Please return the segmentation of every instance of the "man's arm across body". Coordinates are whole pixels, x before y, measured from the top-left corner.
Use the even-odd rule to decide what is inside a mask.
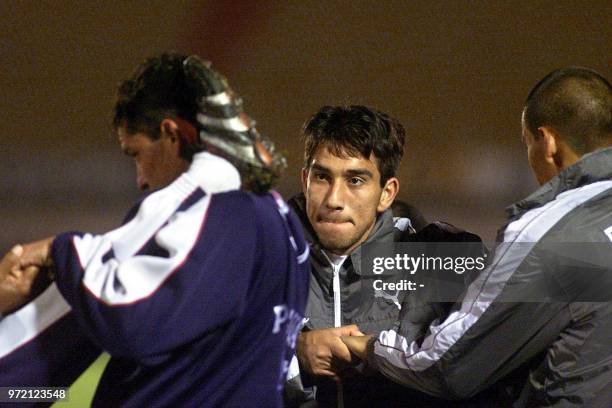
[[[142,202],[135,217],[122,227],[102,235],[67,233],[58,235],[47,248],[57,271],[56,284],[69,304],[73,306],[82,328],[114,356],[129,356],[137,360],[165,352],[198,336],[203,332],[222,325],[240,313],[243,307],[248,279],[233,275],[250,271],[255,253],[255,223],[249,218],[251,201],[245,197],[240,204],[243,211],[231,207],[226,209],[241,226],[241,242],[235,242],[236,234],[221,234],[218,216],[213,222],[211,213],[219,212],[213,195],[205,193],[187,173],[166,188],[150,195]],[[23,257],[34,263],[40,262],[46,250],[43,245]],[[241,247],[241,257],[227,257],[227,247]],[[193,316],[187,325],[180,316]],[[218,296],[229,291],[236,296]],[[214,275],[220,269],[224,269],[222,275]]]
[[[55,284],[50,284],[45,270],[40,275],[37,267],[20,268],[20,260],[24,250],[23,246],[17,245],[0,260],[0,312],[3,316],[0,320],[0,386],[7,387],[46,386],[70,386],[101,352],[100,348],[82,333],[69,306],[61,295]]]
[[[432,395],[452,399],[468,398],[483,390],[533,358],[543,358],[541,364],[548,364],[551,372],[561,369],[562,363],[554,350],[571,349],[573,343],[566,340],[572,336],[570,325],[597,315],[597,311],[579,313],[572,303],[572,299],[539,297],[540,289],[549,289],[555,285],[577,290],[575,283],[580,284],[579,274],[574,273],[588,264],[592,269],[594,264],[574,263],[575,259],[565,259],[565,264],[559,262],[559,254],[552,256],[550,249],[557,247],[540,243],[545,233],[552,243],[568,236],[561,231],[555,237],[549,232],[558,221],[583,202],[600,193],[607,186],[601,185],[581,192],[579,199],[569,195],[532,210],[507,226],[504,232],[504,242],[496,248],[492,262],[471,285],[444,321],[431,323],[425,339],[409,340],[393,330],[385,331],[376,337],[357,337],[343,338],[352,352],[395,381]],[[609,262],[599,261],[601,268],[609,268]],[[581,342],[591,341],[586,336]]]

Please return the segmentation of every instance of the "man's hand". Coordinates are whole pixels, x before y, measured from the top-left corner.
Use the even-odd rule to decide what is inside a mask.
[[[50,249],[55,237],[51,237],[28,244],[15,246],[0,260],[0,314],[7,314],[16,310],[40,294],[51,282],[49,274],[40,273],[42,269],[47,272],[52,265],[50,254]]]
[[[35,266],[22,267],[20,263],[24,250],[22,245],[17,245],[0,260],[0,314],[7,314],[21,307],[31,299],[33,285],[39,272],[39,268]]]
[[[296,353],[301,366],[305,371],[313,375],[330,377],[336,380],[340,379],[338,374],[349,366],[351,362],[351,354],[345,344],[341,341],[340,336],[360,335],[361,333],[356,325],[350,325],[341,327],[306,331],[299,334]]]
[[[374,336],[370,335],[353,335],[349,336],[342,336],[341,339],[343,343],[347,346],[351,353],[363,361],[367,360],[367,347],[369,340]]]
[[[55,237],[50,237],[48,238],[23,245],[23,252],[20,258],[20,265],[23,267],[33,266],[42,267],[48,267],[52,265],[51,256],[51,247]]]

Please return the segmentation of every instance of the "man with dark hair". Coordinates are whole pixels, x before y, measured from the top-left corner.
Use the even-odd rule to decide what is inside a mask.
[[[307,320],[298,340],[297,355],[286,391],[293,398],[300,394],[296,389],[315,391],[317,401],[321,406],[344,405],[348,407],[380,405],[387,401],[398,402],[398,393],[407,394],[404,390],[379,376],[366,376],[349,369],[350,353],[339,336],[362,333],[377,333],[394,325],[399,315],[403,299],[398,291],[375,290],[369,281],[363,277],[360,262],[363,245],[392,243],[409,240],[414,232],[408,219],[394,218],[390,208],[400,188],[396,173],[404,151],[405,133],[401,123],[382,112],[363,106],[324,106],[304,124],[305,161],[302,176],[303,194],[290,201],[301,219],[311,250],[312,277],[305,316]],[[441,236],[454,235],[439,223],[428,228],[439,231]],[[348,371],[355,375],[347,379]]]
[[[437,396],[449,398],[467,398],[499,381],[522,380],[516,388],[505,388],[496,397],[517,407],[562,406],[612,407],[612,243],[612,87],[606,79],[592,70],[581,68],[567,68],[552,72],[531,91],[524,107],[522,125],[530,165],[542,188],[510,208],[508,224],[500,231],[501,242],[496,249],[491,265],[476,279],[445,321],[432,324],[426,338],[408,342],[394,330],[386,331],[377,336],[343,337],[345,342],[354,354],[390,378],[409,387]],[[518,376],[519,368],[529,371],[528,378]],[[489,401],[491,405],[500,406],[502,401]]]
[[[314,229],[323,248],[336,255],[348,255],[360,244],[366,240],[376,221],[377,215],[386,211],[392,203],[399,189],[399,180],[394,176],[404,151],[405,133],[400,123],[383,113],[360,106],[337,108],[325,106],[304,125],[305,155],[305,166],[302,172],[302,181],[306,199],[306,210],[310,224]],[[346,199],[340,196],[346,192]],[[340,163],[344,166],[334,166]]]
[[[564,142],[569,144],[575,154],[571,155],[571,160],[578,160],[579,156],[606,145],[608,135],[612,134],[612,115],[609,104],[609,82],[597,72],[582,68],[567,68],[551,72],[536,85],[530,93],[527,98],[524,110],[524,123],[527,129],[531,134],[536,135],[540,133],[539,128],[548,124],[554,124],[555,130],[564,136]],[[572,164],[568,162],[566,166]]]
[[[241,103],[222,76],[197,57],[167,54],[147,60],[119,89],[114,121],[122,150],[136,161],[138,187],[155,190],[133,209],[123,227],[102,235],[66,233],[14,249],[12,257],[19,255],[20,268],[53,266],[53,283],[36,299],[0,321],[0,342],[0,386],[33,385],[62,385],[61,370],[74,380],[70,361],[58,361],[53,344],[63,353],[62,341],[78,337],[81,330],[112,357],[102,378],[94,400],[94,406],[281,406],[281,393],[305,307],[309,274],[307,248],[297,219],[275,191],[268,191],[285,162],[269,141],[255,130],[253,122],[242,112]],[[19,371],[26,355],[34,361],[29,372]],[[54,306],[37,317],[31,314],[46,305]],[[13,270],[15,261],[8,258],[7,268]],[[78,321],[79,331],[70,323]],[[62,324],[62,332],[53,329]]]

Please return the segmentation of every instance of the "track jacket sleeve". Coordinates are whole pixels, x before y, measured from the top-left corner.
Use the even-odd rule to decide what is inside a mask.
[[[135,216],[121,228],[102,235],[67,233],[57,236],[52,247],[52,256],[58,270],[57,281],[58,288],[75,311],[78,321],[86,332],[114,356],[124,356],[138,360],[162,358],[164,354],[210,331],[222,326],[239,315],[245,306],[246,285],[254,263],[257,230],[253,216],[253,203],[247,194],[236,194],[233,199],[223,200],[223,205],[217,205],[217,198],[228,194],[208,194],[186,173],[169,186],[148,196],[141,204]]]
[[[511,279],[504,283],[504,275],[513,271],[513,267],[502,259],[497,259],[498,263],[476,280],[469,288],[465,297],[443,322],[436,321],[429,328],[427,336],[420,342],[408,340],[394,330],[384,331],[370,344],[369,363],[387,376],[396,381],[434,396],[452,399],[468,398],[481,391],[544,350],[556,339],[560,328],[569,322],[570,316],[564,303],[522,302],[512,301],[513,296],[519,293],[532,283],[523,275],[514,273]],[[503,294],[495,291],[503,287]]]
[[[529,360],[563,343],[580,342],[576,335],[566,331],[577,318],[568,299],[537,297],[566,278],[578,275],[576,265],[562,265],[554,261],[546,246],[539,245],[542,239],[564,216],[587,200],[601,192],[602,186],[584,189],[579,194],[568,194],[530,211],[504,229],[503,242],[496,249],[491,263],[469,287],[466,293],[443,322],[435,321],[431,324],[425,337],[414,341],[401,335],[399,331],[393,330],[384,331],[369,343],[368,359],[370,364],[395,381],[435,396],[453,399],[468,398],[491,385]],[[565,283],[566,287],[576,287],[575,279]],[[556,357],[548,354],[547,361]]]
[[[95,359],[102,352],[80,329],[70,308],[59,292],[57,285],[53,284],[36,298],[18,310],[0,319],[0,387],[51,386],[70,386],[78,377]],[[15,405],[26,407],[30,404],[20,403]]]

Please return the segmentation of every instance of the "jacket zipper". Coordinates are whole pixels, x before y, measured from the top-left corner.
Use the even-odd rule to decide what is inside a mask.
[[[342,326],[341,311],[341,300],[340,285],[339,272],[341,265],[333,265],[333,288],[334,310],[334,326],[338,327]]]
[[[343,262],[337,264],[331,261],[331,260],[323,250],[324,257],[325,256],[332,267],[333,271],[333,278],[332,285],[333,289],[334,309],[334,327],[339,327],[342,325],[341,312],[341,300],[340,285],[339,272]],[[343,387],[340,381],[337,385],[337,408],[344,408]]]
[[[335,327],[339,327],[342,325],[341,316],[341,297],[340,288],[339,271],[342,264],[333,266],[333,282],[334,304],[334,323]],[[337,408],[344,408],[343,393],[343,389],[341,381],[337,385]]]

